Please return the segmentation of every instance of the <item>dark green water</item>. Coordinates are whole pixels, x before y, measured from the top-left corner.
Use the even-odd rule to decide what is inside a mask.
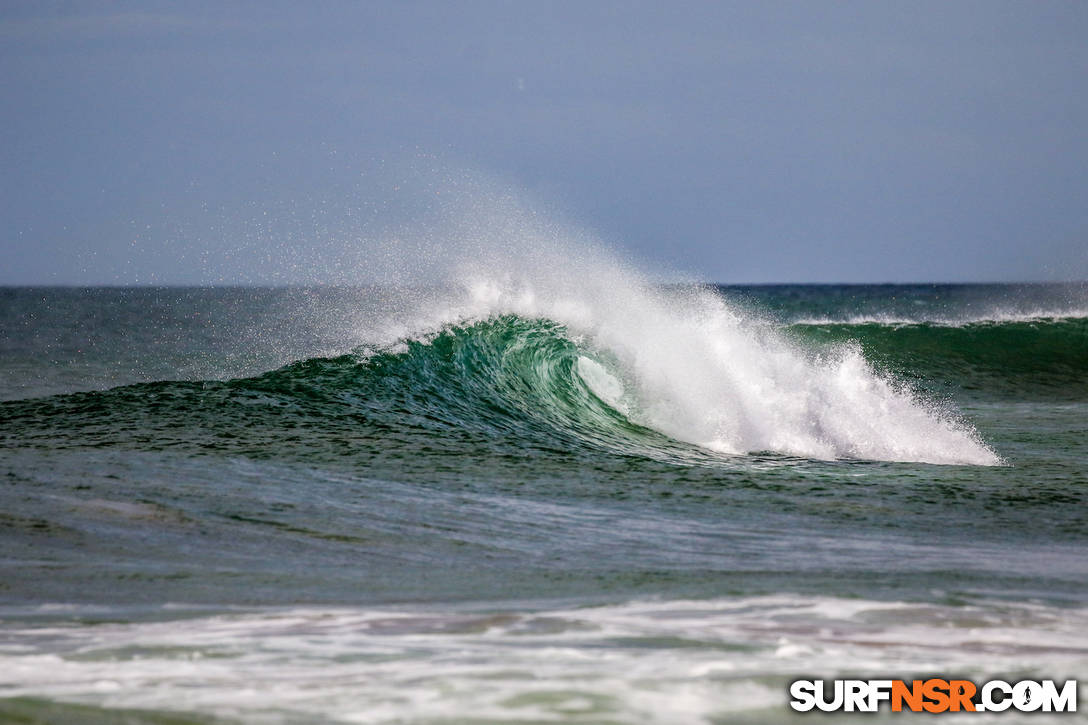
[[[1079,285],[922,286],[587,289],[556,284],[532,292],[464,290],[0,289],[0,722],[777,722],[787,720],[786,684],[797,676],[951,674],[979,679],[1088,676],[1088,296]]]

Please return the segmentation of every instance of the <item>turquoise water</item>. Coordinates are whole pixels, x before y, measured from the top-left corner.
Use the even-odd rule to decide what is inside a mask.
[[[1082,285],[663,287],[604,272],[523,280],[477,275],[458,286],[409,289],[3,289],[0,298],[0,720],[16,722],[528,722],[619,723],[778,722],[789,719],[786,684],[797,677],[955,675],[977,680],[1088,676],[1088,295]]]

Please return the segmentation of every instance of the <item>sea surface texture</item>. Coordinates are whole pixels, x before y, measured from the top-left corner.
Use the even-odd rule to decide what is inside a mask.
[[[1088,678],[1088,292],[1083,285],[770,286],[758,287],[660,286],[618,269],[578,273],[559,264],[530,280],[477,269],[438,287],[185,289],[181,288],[0,288],[0,723],[753,723],[857,721],[857,716],[792,715],[787,684],[797,678],[954,676],[975,680]],[[1018,714],[963,716],[969,722],[1016,722]]]

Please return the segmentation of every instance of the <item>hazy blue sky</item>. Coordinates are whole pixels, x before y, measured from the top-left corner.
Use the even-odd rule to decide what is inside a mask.
[[[373,240],[411,226],[447,184],[471,205],[465,180],[482,178],[586,228],[634,259],[724,282],[1088,279],[1088,2],[896,2],[600,3],[577,2],[3,3],[0,7],[0,162],[2,169],[0,283],[179,283],[348,281],[364,277]]]

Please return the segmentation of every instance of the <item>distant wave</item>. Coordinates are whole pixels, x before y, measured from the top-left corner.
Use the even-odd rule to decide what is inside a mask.
[[[810,343],[828,344],[856,341],[871,362],[898,375],[946,385],[984,395],[1005,397],[1022,395],[1052,397],[1065,400],[1088,399],[1088,316],[1066,316],[1017,318],[960,322],[904,322],[876,321],[800,322],[789,328],[795,335]]]
[[[990,323],[1047,323],[1088,319],[1088,308],[1076,308],[1074,309],[1039,309],[1023,311],[1014,311],[992,310],[982,313],[972,314],[965,312],[954,314],[907,316],[892,314],[879,314],[809,317],[801,317],[790,322],[796,325],[872,325],[905,326],[925,324],[946,327],[962,327]]]

